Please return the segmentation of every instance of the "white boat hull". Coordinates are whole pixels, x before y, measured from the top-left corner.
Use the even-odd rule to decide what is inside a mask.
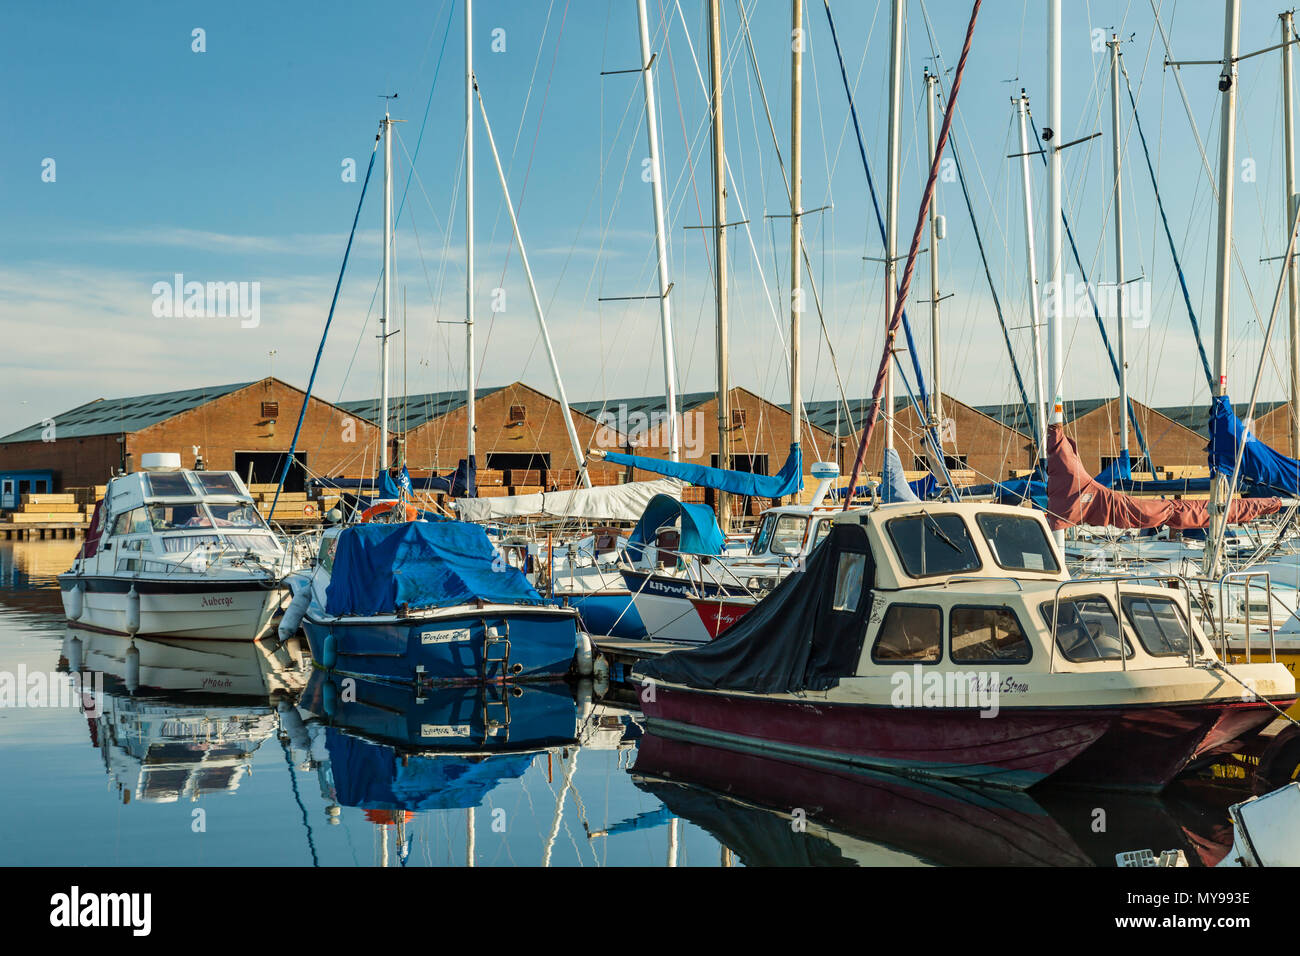
[[[264,587],[259,582],[208,580],[198,583],[182,583],[140,579],[135,582],[139,603],[139,635],[216,640],[255,640],[263,634],[288,592],[280,586]],[[128,609],[130,581],[101,578],[77,578],[67,575],[60,578],[65,613],[76,626],[107,633],[128,634]],[[80,615],[74,619],[75,602],[71,593],[79,580],[84,588]]]

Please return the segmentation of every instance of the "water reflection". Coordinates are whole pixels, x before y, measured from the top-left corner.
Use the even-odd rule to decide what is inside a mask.
[[[234,642],[134,639],[67,628],[58,671],[81,676],[81,709],[92,745],[98,749],[121,801],[173,802],[213,793],[235,793],[250,767],[252,754],[279,729],[277,702],[302,689],[306,674],[301,657],[275,641]]]
[[[1241,795],[1201,794],[1196,800],[1117,793],[1039,790],[1032,794],[974,789],[868,771],[807,767],[767,756],[725,750],[650,734],[641,740],[632,780],[662,801],[669,811],[704,828],[747,865],[793,866],[814,865],[989,865],[1114,866],[1116,853],[1140,848],[1184,850],[1191,864],[1214,865],[1228,852],[1232,836],[1226,824],[1226,805]]]
[[[411,847],[404,828],[416,812],[460,810],[465,812],[467,865],[475,865],[475,811],[484,805],[490,793],[505,781],[518,779],[544,758],[548,785],[562,778],[543,851],[542,866],[550,863],[581,749],[630,749],[639,728],[615,715],[597,715],[588,682],[574,686],[564,682],[416,688],[356,678],[339,678],[318,670],[313,674],[300,703],[305,745],[310,751],[331,822],[338,820],[341,807],[359,808],[380,830],[381,866],[390,862],[388,829],[391,825],[396,861],[405,864]],[[491,826],[505,825],[505,809],[492,809]]]

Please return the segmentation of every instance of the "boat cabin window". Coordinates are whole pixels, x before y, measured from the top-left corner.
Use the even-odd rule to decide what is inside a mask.
[[[199,482],[204,492],[210,494],[221,494],[238,495],[242,493],[236,483],[233,475],[228,472],[197,472],[193,475]]]
[[[880,626],[872,651],[872,661],[879,662],[906,661],[916,663],[934,663],[939,661],[941,653],[942,631],[942,616],[939,607],[899,604],[893,604],[888,609]]]
[[[975,606],[953,607],[950,613],[949,626],[950,657],[953,661],[972,662],[1022,663],[1030,661],[1031,646],[1014,612],[1008,607]]]
[[[1059,624],[1055,626],[1057,646],[1066,659],[1073,662],[1119,661],[1121,657],[1132,658],[1133,652],[1126,639],[1121,643],[1119,624],[1113,608],[1108,601],[1098,595],[1059,601]],[[1041,612],[1049,628],[1054,627],[1053,616],[1054,603],[1050,601],[1041,604]]]
[[[212,522],[199,503],[184,503],[180,504],[152,504],[148,506],[150,520],[154,531],[166,531],[178,529],[212,527]]]
[[[210,534],[197,534],[193,535],[178,535],[161,538],[166,553],[188,553],[202,547],[207,548],[216,548],[221,546],[221,536]]]
[[[269,534],[228,534],[225,538],[231,546],[237,549],[257,551],[272,554],[278,554],[281,549],[274,537]]]
[[[152,528],[147,510],[141,506],[117,516],[114,523],[112,534],[119,535],[150,532]]]
[[[181,472],[174,472],[170,473],[151,473],[146,476],[151,497],[165,497],[190,496],[194,494],[188,482],[185,474]]]
[[[798,515],[767,515],[762,525],[752,553],[759,554],[769,553],[783,555],[796,555],[801,553],[808,522],[808,518]]]
[[[993,513],[978,514],[976,521],[996,561],[1002,568],[1010,570],[1059,572],[1059,565],[1041,523],[1035,518]]]
[[[810,551],[818,545],[826,538],[830,531],[832,523],[831,519],[826,519],[817,523],[813,541]]]
[[[842,552],[839,557],[833,605],[833,610],[838,611],[853,612],[857,610],[863,589],[863,578],[866,565],[866,555],[862,553]]]
[[[1123,598],[1123,605],[1127,619],[1147,653],[1153,656],[1187,656],[1190,636],[1181,608],[1174,600],[1146,595],[1132,595]]]
[[[206,507],[212,518],[215,527],[247,528],[254,528],[261,529],[265,526],[260,514],[251,503],[216,503],[208,502]]]
[[[337,535],[329,535],[322,538],[318,558],[318,564],[327,572],[332,572],[332,565],[337,549],[339,539]]]
[[[916,578],[950,574],[980,569],[982,564],[961,515],[952,513],[925,513],[891,519],[885,524],[907,575]]]

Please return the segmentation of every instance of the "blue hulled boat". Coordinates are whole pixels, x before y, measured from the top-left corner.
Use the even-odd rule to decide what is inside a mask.
[[[294,582],[296,606],[315,662],[327,671],[415,685],[556,678],[568,674],[582,640],[576,611],[547,600],[493,547],[481,526],[456,521],[415,521],[396,524],[367,524],[326,531],[314,572]]]

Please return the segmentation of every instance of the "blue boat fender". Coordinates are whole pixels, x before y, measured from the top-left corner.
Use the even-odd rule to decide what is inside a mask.
[[[333,670],[337,662],[337,639],[333,632],[327,634],[323,642],[320,663],[322,667],[328,670]]]

